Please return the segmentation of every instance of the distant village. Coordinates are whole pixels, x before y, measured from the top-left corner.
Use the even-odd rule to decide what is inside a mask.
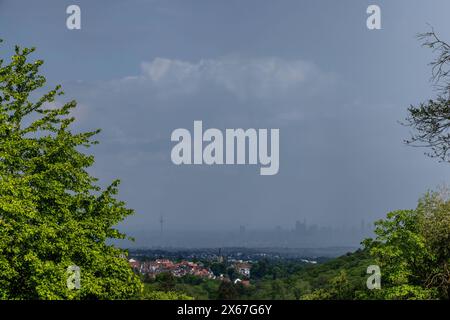
[[[130,254],[128,262],[135,272],[150,279],[155,279],[160,274],[168,273],[177,278],[189,275],[208,279],[212,279],[224,281],[231,281],[245,285],[250,284],[251,270],[252,266],[257,262],[262,260],[293,261],[305,264],[314,264],[326,261],[330,258],[314,256],[312,251],[301,249],[278,249],[274,251],[269,249],[231,248],[211,249],[150,249],[130,250]],[[222,272],[213,266],[221,265],[225,267]],[[315,252],[324,255],[330,254],[326,251]],[[230,280],[229,269],[233,270],[233,276]]]
[[[177,262],[167,259],[159,259],[147,261],[141,261],[131,258],[129,261],[130,266],[138,273],[154,279],[158,274],[165,273],[169,273],[176,277],[182,277],[187,275],[191,275],[211,279],[216,279],[224,281],[231,281],[227,275],[223,274],[216,276],[209,268],[205,267],[203,263],[184,260]],[[240,277],[234,279],[234,283],[240,282],[244,285],[249,284],[251,266],[250,262],[240,260],[238,261],[232,261],[231,265]]]

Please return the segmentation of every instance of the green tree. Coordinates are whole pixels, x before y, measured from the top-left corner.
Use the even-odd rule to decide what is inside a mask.
[[[337,275],[330,280],[326,288],[322,288],[318,289],[311,293],[308,293],[302,296],[301,299],[308,300],[350,300],[354,299],[354,293],[356,288],[351,284],[348,276],[346,270],[341,270],[338,275]]]
[[[288,289],[285,283],[280,279],[275,279],[275,278],[270,282],[271,286],[271,290],[270,295],[272,300],[284,300],[288,298]]]
[[[122,239],[126,236],[113,227],[133,212],[114,197],[117,195],[119,182],[115,181],[105,189],[101,189],[87,170],[94,162],[93,156],[82,153],[81,149],[97,143],[92,137],[100,130],[75,134],[70,129],[75,120],[70,113],[76,106],[76,102],[72,101],[59,107],[54,107],[56,97],[63,94],[59,86],[39,97],[40,88],[44,87],[47,79],[38,72],[43,60],[27,61],[34,49],[16,47],[10,62],[0,61],[0,298],[7,299],[111,299],[136,297],[142,289],[141,282],[128,265],[125,251],[107,244],[108,239]],[[69,290],[67,286],[67,268],[74,265],[81,268],[81,289]]]
[[[436,288],[440,297],[446,299],[450,299],[450,201],[449,192],[444,189],[439,192],[431,192],[426,194],[419,202],[417,209],[419,218],[420,232],[424,239],[427,250],[430,254],[425,282],[426,288]]]
[[[211,264],[210,268],[213,273],[215,276],[219,276],[222,274],[226,274],[227,272],[227,268],[225,264],[223,263],[217,262],[215,262]]]
[[[354,289],[351,284],[349,280],[348,276],[345,270],[342,270],[339,275],[332,279],[331,282],[332,289],[331,289],[333,293],[333,298],[337,300],[346,300],[353,299],[353,295]]]
[[[259,279],[266,275],[268,273],[269,269],[269,263],[266,258],[262,260],[258,261],[252,265],[250,274],[252,279]]]
[[[145,300],[193,300],[193,297],[190,296],[183,293],[181,293],[173,291],[158,291],[148,285],[145,285],[141,295],[140,294],[140,299]]]
[[[234,281],[235,279],[240,277],[240,275],[236,270],[234,267],[229,267],[228,269],[227,267],[226,273],[231,281]]]
[[[172,273],[168,272],[165,272],[158,274],[155,279],[158,286],[162,291],[171,291],[175,288],[176,280]]]
[[[238,293],[235,287],[232,282],[226,281],[222,281],[218,289],[217,295],[217,299],[222,300],[232,300],[237,298],[238,294]]]
[[[307,294],[311,293],[311,286],[309,282],[301,279],[301,278],[297,276],[292,279],[292,288],[293,294],[296,300],[302,299],[301,298],[301,297]]]
[[[143,294],[142,299],[143,300],[194,300],[193,298],[183,293],[174,292],[170,291],[169,292],[153,291],[148,291]]]
[[[376,263],[380,266],[382,275],[382,288],[381,293],[376,293],[376,296],[388,299],[425,299],[438,298],[449,299],[450,275],[449,269],[450,261],[450,201],[439,192],[430,192],[420,199],[418,206],[415,210],[401,210],[392,212],[387,215],[387,219],[376,222],[375,239],[366,239],[363,243],[370,251],[371,255],[376,259]]]

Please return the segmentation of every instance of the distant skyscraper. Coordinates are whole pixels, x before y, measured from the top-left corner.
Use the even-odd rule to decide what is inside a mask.
[[[163,232],[163,226],[164,222],[163,215],[161,214],[159,222],[160,222],[160,234],[162,238]]]
[[[296,233],[304,234],[305,233],[307,228],[306,225],[306,221],[305,219],[303,223],[299,221],[296,221],[295,225],[295,229]]]

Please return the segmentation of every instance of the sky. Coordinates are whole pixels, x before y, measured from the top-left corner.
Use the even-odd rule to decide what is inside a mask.
[[[390,211],[415,207],[418,199],[424,192],[443,184],[450,179],[450,165],[424,156],[425,150],[406,146],[403,141],[409,137],[409,129],[398,123],[406,117],[407,107],[437,96],[430,83],[431,70],[428,64],[434,57],[433,52],[420,46],[415,34],[430,30],[430,23],[442,38],[450,41],[450,2],[446,0],[420,1],[415,0],[389,1],[236,0],[124,1],[48,1],[0,0],[0,38],[4,39],[0,52],[2,58],[11,55],[15,44],[38,47],[32,58],[45,60],[42,70],[48,81],[47,90],[59,82],[66,94],[58,99],[58,104],[77,99],[77,130],[102,129],[99,145],[90,150],[96,157],[96,164],[90,170],[104,186],[119,177],[122,182],[119,195],[136,213],[121,224],[121,229],[133,235],[158,229],[160,215],[164,216],[165,228],[172,230],[234,230],[243,225],[250,229],[292,228],[297,220],[328,226],[352,226],[382,218]],[[171,161],[171,132],[179,127],[193,130],[193,120],[202,120],[204,128],[280,128],[280,167],[278,175],[259,176],[259,166],[176,166]],[[75,3],[81,7],[81,30],[67,30],[66,7]],[[381,30],[370,30],[366,27],[367,7],[373,3],[381,7]]]

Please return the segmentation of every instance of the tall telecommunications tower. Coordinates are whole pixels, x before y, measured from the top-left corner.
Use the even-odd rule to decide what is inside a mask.
[[[159,222],[160,222],[160,234],[162,238],[163,232],[163,226],[164,222],[163,215],[161,214]]]

